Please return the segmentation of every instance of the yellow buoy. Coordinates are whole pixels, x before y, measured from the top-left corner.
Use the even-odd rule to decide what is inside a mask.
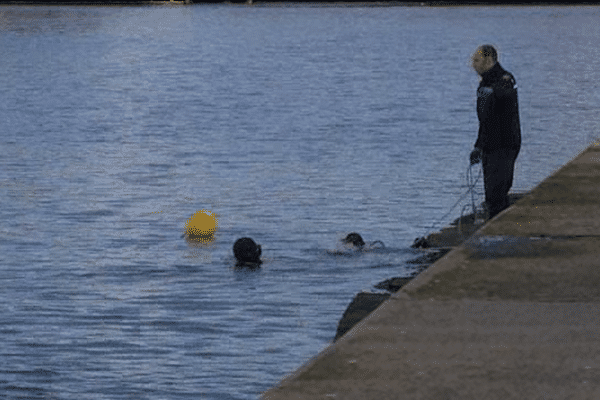
[[[185,233],[188,239],[208,243],[214,239],[214,234],[218,225],[218,220],[216,215],[206,210],[199,210],[193,214],[186,222]]]

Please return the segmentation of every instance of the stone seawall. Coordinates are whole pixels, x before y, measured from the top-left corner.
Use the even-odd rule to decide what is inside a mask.
[[[417,399],[600,399],[600,249],[600,142],[596,142],[580,154],[419,274],[313,359],[263,395],[264,399]]]
[[[415,271],[409,276],[389,278],[375,285],[373,289],[384,290],[390,293],[359,292],[352,300],[339,321],[334,341],[336,341],[354,326],[373,311],[382,303],[389,298],[390,294],[395,293],[435,262],[448,253],[451,249],[460,245],[485,224],[485,216],[483,212],[479,214],[469,214],[456,219],[447,227],[438,232],[432,233],[419,241],[419,247],[424,249],[424,254],[407,263],[415,265]],[[509,199],[511,206],[526,194],[510,194]],[[483,209],[482,205],[479,209]]]

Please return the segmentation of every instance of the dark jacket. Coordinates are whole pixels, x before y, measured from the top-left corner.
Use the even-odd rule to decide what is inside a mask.
[[[513,75],[502,68],[498,62],[492,68],[484,73],[477,91],[477,113],[480,124],[478,136],[475,147],[480,149],[485,153],[489,153],[495,150],[508,149],[520,150],[521,137],[518,107],[517,86]]]

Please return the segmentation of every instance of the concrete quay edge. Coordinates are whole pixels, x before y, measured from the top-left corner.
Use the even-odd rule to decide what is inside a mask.
[[[547,178],[520,200],[487,223],[466,241],[436,262],[406,285],[343,336],[273,388],[261,394],[264,400],[294,399],[600,399],[600,142],[596,142]]]

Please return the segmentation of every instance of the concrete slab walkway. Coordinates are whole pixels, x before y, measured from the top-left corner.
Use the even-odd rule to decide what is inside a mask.
[[[489,222],[469,239],[432,265],[310,362],[263,395],[264,399],[565,399],[600,399],[600,143],[595,143],[539,185],[523,198]]]

